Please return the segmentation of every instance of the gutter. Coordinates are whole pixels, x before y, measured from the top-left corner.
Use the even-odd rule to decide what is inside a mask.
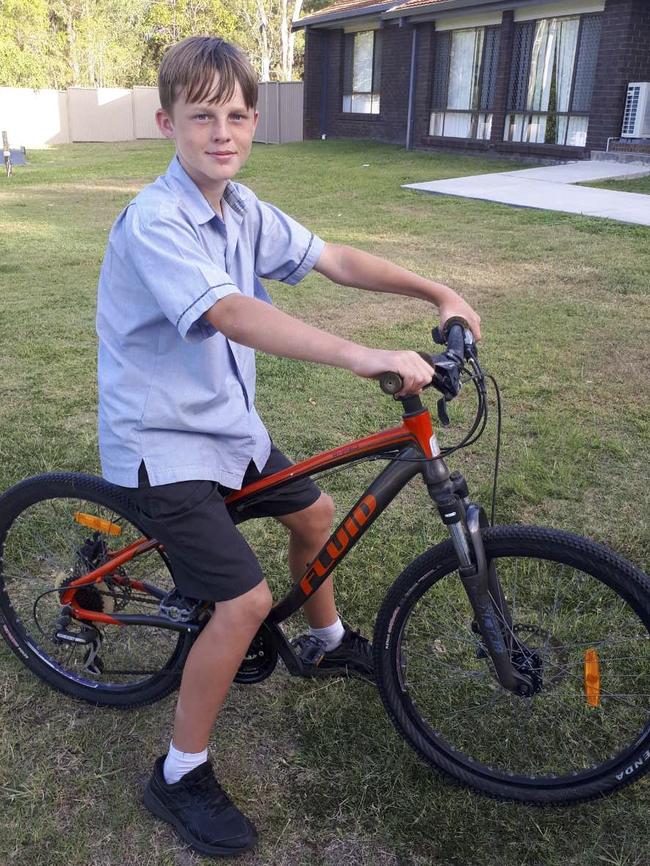
[[[300,19],[292,23],[292,31],[298,30],[310,26],[316,26],[329,23],[353,18],[370,16],[384,12],[395,6],[395,2],[385,2],[379,4],[360,7],[350,10],[319,15],[315,15]]]
[[[393,3],[382,15],[382,19],[406,18],[413,19],[418,15],[418,19],[431,20],[432,16],[448,17],[457,13],[472,10],[493,12],[520,9],[532,6],[538,6],[545,0],[438,0],[438,2],[407,8],[402,1],[398,4]],[[566,12],[560,14],[570,14]]]
[[[432,15],[446,17],[457,13],[471,10],[492,11],[496,12],[540,5],[540,0],[442,0],[408,8],[402,0],[393,0],[393,2],[386,2],[348,10],[308,16],[292,23],[292,32],[304,28],[332,25],[340,21],[379,15],[381,20],[405,18],[421,21],[431,20]]]
[[[328,24],[334,21],[343,21],[349,18],[361,18],[383,12],[392,8],[395,4],[394,0],[392,3],[378,3],[373,6],[363,6],[356,9],[349,9],[345,12],[331,12],[327,15],[312,15],[307,18],[300,18],[291,25],[291,30],[299,30],[303,27],[315,27],[320,24]]]

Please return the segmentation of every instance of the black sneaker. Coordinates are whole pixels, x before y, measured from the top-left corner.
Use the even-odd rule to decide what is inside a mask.
[[[353,630],[344,623],[345,632],[341,644],[335,649],[324,653],[323,657],[314,672],[315,676],[347,676],[356,675],[374,682],[375,678],[372,648],[371,643],[358,632]],[[297,638],[296,643],[299,649],[301,639]]]
[[[229,856],[238,854],[251,848],[257,842],[257,834],[254,826],[232,803],[213,775],[211,762],[207,761],[185,775],[176,783],[166,784],[163,773],[164,756],[156,760],[152,775],[144,791],[144,805],[155,815],[171,824],[182,839],[189,843],[191,847],[202,854],[216,856]]]

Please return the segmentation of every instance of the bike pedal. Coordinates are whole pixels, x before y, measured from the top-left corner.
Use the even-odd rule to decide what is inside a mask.
[[[162,598],[159,605],[159,610],[161,614],[176,622],[186,623],[195,619],[198,615],[201,609],[203,603],[197,600],[184,597],[175,589]]]
[[[306,634],[298,637],[292,640],[291,644],[303,665],[308,668],[318,667],[324,657],[327,650],[327,646],[326,642],[312,635]]]

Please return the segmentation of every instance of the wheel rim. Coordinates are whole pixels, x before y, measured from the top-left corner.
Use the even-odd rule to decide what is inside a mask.
[[[541,681],[536,694],[524,699],[506,691],[497,683],[492,666],[472,628],[473,614],[455,570],[441,577],[430,571],[411,595],[408,616],[403,610],[394,623],[393,657],[398,667],[403,706],[419,734],[445,753],[449,759],[473,772],[504,780],[549,787],[578,783],[621,765],[649,734],[650,700],[650,641],[639,611],[607,585],[581,569],[541,558],[512,556],[495,558],[501,583],[510,606],[520,667],[526,659]],[[585,655],[590,650],[596,650],[600,679],[599,706],[589,705],[585,680]]]
[[[0,596],[4,616],[18,643],[34,654],[53,671],[81,686],[118,692],[139,691],[154,680],[173,675],[186,637],[170,630],[141,626],[99,626],[100,638],[89,644],[59,643],[53,638],[62,609],[58,590],[90,568],[88,558],[79,554],[90,539],[96,537],[99,545],[92,568],[106,560],[101,548],[114,552],[142,537],[142,532],[117,510],[82,497],[61,496],[29,503],[13,520],[5,532],[0,581],[3,592]],[[83,606],[96,610],[98,602],[105,613],[157,614],[157,600],[147,593],[127,589],[129,581],[145,580],[168,592],[174,586],[165,559],[155,549],[128,562],[116,575],[119,581],[107,577],[102,585],[84,590]],[[85,514],[104,522],[102,531],[80,524],[74,514]],[[74,634],[82,630],[81,624],[73,619],[68,627]]]

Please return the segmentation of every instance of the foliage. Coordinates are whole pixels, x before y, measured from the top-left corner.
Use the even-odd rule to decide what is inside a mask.
[[[144,51],[142,57],[141,73],[138,84],[152,84],[156,82],[157,70],[165,50],[179,40],[192,35],[217,35],[230,41],[238,42],[238,18],[233,9],[228,9],[222,0],[156,0],[148,5],[144,19]]]
[[[161,57],[169,46],[189,35],[218,35],[241,46],[249,55],[262,80],[290,80],[302,66],[303,36],[290,33],[291,20],[300,15],[302,0],[0,0],[0,86],[62,89],[69,86],[106,86],[129,87],[139,84],[155,84]],[[313,0],[305,7],[312,11],[323,4],[323,0]]]
[[[42,61],[43,56],[48,57],[52,42],[48,24],[48,0],[0,0],[0,86],[39,87],[48,86],[50,79],[48,67]]]

